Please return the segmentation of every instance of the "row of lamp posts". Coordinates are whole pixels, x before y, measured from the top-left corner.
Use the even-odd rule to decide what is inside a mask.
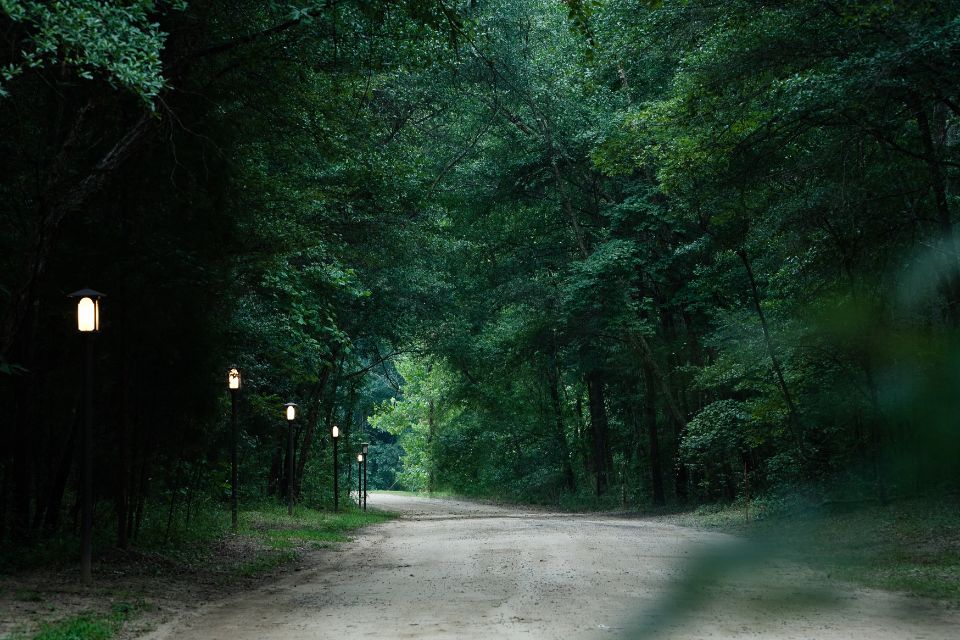
[[[233,528],[237,529],[237,497],[238,487],[237,464],[237,393],[240,387],[240,374],[237,366],[232,366],[228,373],[228,387],[231,393],[232,419],[231,458],[232,462],[231,479],[231,507]],[[287,491],[288,515],[292,516],[294,508],[295,447],[294,446],[295,423],[299,406],[295,403],[284,403],[284,414],[288,424],[287,435]],[[333,481],[334,511],[339,512],[339,468],[338,453],[339,429],[338,425],[333,425],[331,432],[333,444]],[[358,505],[366,510],[367,487],[366,476],[366,459],[369,447],[369,443],[361,443],[361,452],[358,456],[358,462],[362,467],[361,492],[358,496]]]
[[[81,577],[84,584],[91,581],[92,537],[92,433],[93,411],[93,339],[100,330],[100,302],[106,294],[87,288],[72,293],[67,296],[77,300],[77,329],[85,339],[84,374],[84,418],[81,437]],[[231,396],[231,521],[234,531],[238,525],[238,456],[237,433],[237,398],[241,385],[241,377],[238,367],[232,366],[228,372],[228,386]],[[288,514],[293,516],[294,500],[294,425],[297,415],[297,404],[285,403],[284,408],[288,426],[287,451],[288,464],[287,479]],[[359,484],[358,505],[366,511],[366,461],[369,443],[362,443],[358,459],[358,480]],[[339,429],[335,424],[332,429],[334,471],[333,475],[334,511],[339,511],[338,452]]]
[[[368,452],[369,443],[361,443],[361,452],[357,455],[358,467],[358,506],[362,505],[362,509],[366,511],[367,493],[367,468],[366,463]]]

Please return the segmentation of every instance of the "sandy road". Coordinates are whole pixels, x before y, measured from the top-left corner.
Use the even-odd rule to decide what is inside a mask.
[[[314,555],[308,568],[268,586],[195,609],[151,633],[148,638],[230,640],[352,638],[611,638],[616,637],[838,639],[960,639],[960,612],[899,595],[835,585],[818,573],[765,558],[745,566],[738,554],[738,543],[724,536],[644,520],[558,514],[495,507],[464,502],[373,493],[369,505],[401,513],[400,519],[366,529],[353,544]],[[720,558],[718,562],[694,560],[701,557]]]

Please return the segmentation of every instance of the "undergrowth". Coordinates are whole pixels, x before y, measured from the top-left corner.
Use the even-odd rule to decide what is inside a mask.
[[[231,529],[229,512],[221,509],[193,515],[190,530],[178,530],[175,536],[154,527],[146,527],[130,553],[111,551],[109,539],[100,539],[95,546],[93,574],[97,590],[105,594],[112,590],[116,598],[117,589],[110,586],[112,576],[137,572],[192,581],[205,581],[224,587],[236,587],[276,571],[299,560],[307,552],[351,541],[350,534],[360,527],[383,522],[391,518],[389,514],[373,510],[364,512],[350,503],[337,513],[298,506],[292,517],[287,515],[286,506],[269,500],[248,505],[239,514],[239,527],[235,533]],[[50,604],[32,620],[25,621],[21,631],[9,636],[10,640],[109,640],[123,629],[125,623],[146,609],[145,598],[134,603],[102,601],[92,609],[80,613],[58,614],[56,585],[17,592],[17,600]],[[18,573],[35,569],[76,573],[78,541],[72,536],[60,536],[12,554],[4,553],[6,573]]]
[[[123,624],[147,607],[143,601],[133,602],[114,602],[107,613],[86,612],[52,623],[41,624],[39,631],[32,635],[33,640],[111,640],[122,628]],[[24,640],[29,636],[22,634],[15,634],[10,636],[10,640]]]
[[[676,524],[723,530],[768,543],[789,559],[798,560],[827,572],[833,577],[871,587],[900,591],[914,595],[935,598],[960,605],[960,507],[955,497],[900,499],[885,505],[873,504],[814,503],[807,501],[755,501],[747,513],[743,504],[702,507],[695,511],[671,517]]]

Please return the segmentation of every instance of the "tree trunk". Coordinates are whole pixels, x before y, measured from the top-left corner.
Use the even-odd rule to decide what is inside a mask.
[[[653,504],[657,506],[664,506],[665,498],[656,409],[656,389],[653,375],[649,365],[645,365],[643,378],[645,385],[645,390],[643,402],[643,413],[649,444],[649,448],[651,479],[651,484],[653,492]]]
[[[30,435],[33,431],[23,428],[22,417],[25,409],[22,402],[14,415],[13,454],[12,475],[12,514],[11,529],[13,539],[22,541],[28,539],[30,534],[30,499],[33,480],[33,462],[30,455]]]
[[[310,449],[318,424],[321,410],[321,406],[326,386],[334,368],[340,366],[337,360],[338,348],[334,347],[331,351],[331,361],[324,368],[310,398],[308,415],[300,449],[300,458],[297,463],[294,478],[294,497],[298,496],[306,463],[309,456]],[[336,388],[335,382],[333,395],[335,396]]]
[[[865,376],[874,413],[874,419],[870,421],[869,431],[871,446],[871,459],[878,495],[878,501],[885,506],[889,501],[886,483],[886,475],[883,468],[883,450],[882,427],[884,418],[880,404],[877,387],[873,373],[873,367],[865,356],[861,361]]]
[[[275,496],[283,496],[283,470],[282,447],[275,447],[272,454],[268,481],[268,494]]]
[[[557,363],[553,362],[548,371],[548,379],[550,395],[555,417],[555,437],[558,455],[560,456],[565,488],[572,493],[576,490],[575,478],[570,459],[569,450],[565,432],[562,406],[559,391],[559,373],[556,368]]]
[[[689,480],[687,467],[682,462],[680,458],[679,448],[684,436],[686,424],[671,420],[676,448],[673,452],[674,476],[674,484],[676,500],[682,504],[687,502],[688,498],[688,490]]]
[[[353,423],[356,406],[356,387],[354,383],[350,383],[349,387],[347,403],[347,408],[341,428],[341,444],[339,448],[340,463],[346,454],[346,465],[340,464],[339,466],[342,476],[342,471],[345,465],[347,472],[347,488],[352,487],[352,460],[349,454],[352,450],[350,447],[350,439],[351,427]],[[342,483],[340,486],[342,492]]]
[[[2,479],[0,479],[0,542],[6,539],[7,533],[7,509],[9,489],[9,466],[5,460],[2,466]]]
[[[74,453],[79,426],[80,415],[77,409],[79,402],[78,397],[73,414],[74,418],[72,421],[70,433],[62,453],[55,477],[49,488],[50,493],[47,501],[42,528],[49,533],[58,530],[64,494],[69,479],[74,457]]]
[[[133,515],[132,530],[131,537],[136,540],[141,529],[147,496],[148,484],[149,458],[145,451],[140,462],[140,469],[135,513]]]
[[[663,392],[667,408],[674,421],[681,425],[685,425],[687,421],[685,414],[680,410],[673,392],[672,385],[657,363],[652,350],[644,336],[637,333],[628,335],[628,340],[640,356],[651,374],[660,386]]]
[[[36,448],[39,434],[37,403],[38,375],[34,366],[36,345],[40,342],[37,333],[39,325],[39,304],[30,304],[29,315],[24,317],[27,325],[19,353],[23,365],[27,370],[24,374],[15,378],[13,384],[15,396],[14,405],[9,426],[12,430],[12,498],[13,506],[12,531],[14,539],[27,540],[32,536],[33,528],[31,521],[31,497],[37,497],[34,512],[39,517],[42,506],[38,489],[38,474],[42,475],[45,470],[42,466],[47,461],[39,459]]]
[[[434,446],[435,444],[435,406],[434,401],[431,397],[428,402],[428,446],[429,460],[428,483],[428,493],[433,493],[436,488],[436,474],[435,467],[436,467]]]
[[[802,438],[802,430],[797,410],[783,373],[782,367],[772,340],[766,318],[762,308],[757,285],[751,265],[745,250],[739,249],[737,253],[744,267],[749,280],[750,287],[753,304],[761,325],[766,349],[780,390],[785,403],[788,407],[790,428],[801,456],[804,456],[804,446]]]
[[[605,405],[604,379],[602,373],[597,370],[592,370],[586,378],[588,393],[588,407],[590,415],[594,470],[596,474],[596,488],[598,497],[606,492],[609,481],[609,475],[612,465],[608,441],[608,422]]]
[[[346,463],[348,495],[353,486],[353,477],[352,473],[353,467],[353,450],[350,445],[356,399],[356,386],[351,382],[348,400],[349,410],[343,426],[343,441],[342,454],[346,454]]]
[[[187,489],[187,498],[185,508],[185,520],[184,529],[189,532],[190,527],[193,503],[196,493],[196,487],[199,485],[203,470],[201,465],[197,464],[194,475]]]
[[[129,434],[131,430],[131,417],[133,402],[131,397],[132,393],[133,377],[128,355],[126,351],[126,331],[123,336],[124,346],[123,361],[121,414],[119,418],[119,463],[117,467],[116,492],[115,499],[116,504],[117,546],[121,549],[127,549],[129,544],[128,531],[129,490],[130,480],[130,457]]]
[[[182,453],[178,456],[178,460],[173,478],[173,483],[169,485],[171,493],[164,536],[164,543],[168,543],[172,528],[174,514],[176,509],[177,497],[179,493],[178,488],[180,485],[182,473],[182,463],[183,457]]]
[[[953,252],[953,269],[948,273],[941,274],[947,305],[947,315],[953,327],[960,325],[960,247],[953,235],[947,188],[947,182],[939,161],[933,133],[928,116],[919,98],[914,96],[912,102],[921,138],[921,146],[930,177],[930,186],[933,193],[938,225],[943,236],[943,241]]]

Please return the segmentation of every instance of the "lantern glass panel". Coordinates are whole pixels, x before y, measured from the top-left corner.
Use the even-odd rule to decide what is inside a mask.
[[[82,297],[78,303],[78,330],[81,332],[94,332],[99,330],[99,307],[98,302],[89,297]]]

